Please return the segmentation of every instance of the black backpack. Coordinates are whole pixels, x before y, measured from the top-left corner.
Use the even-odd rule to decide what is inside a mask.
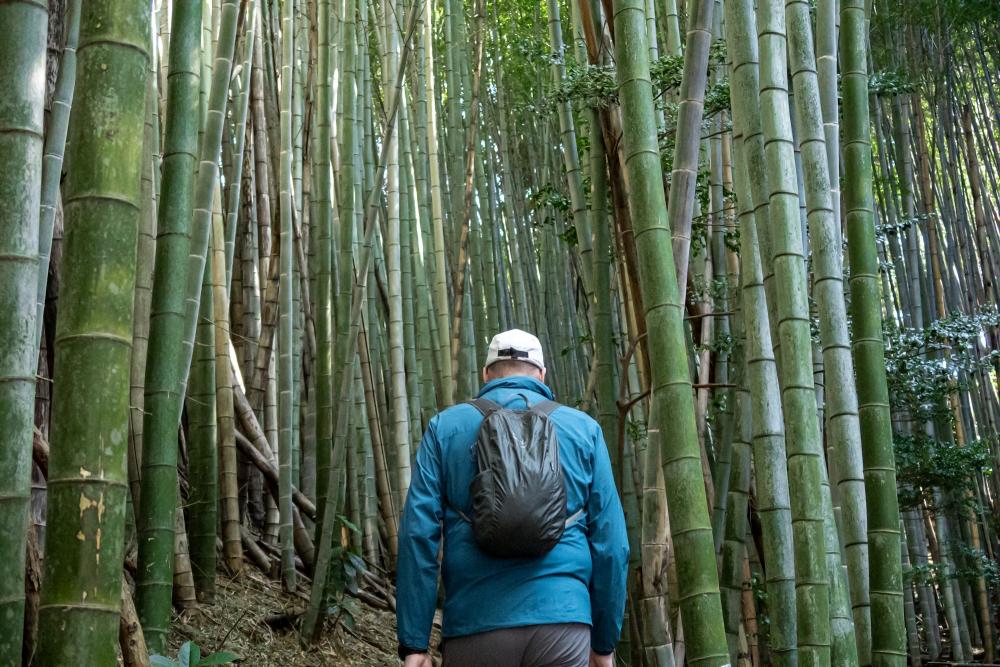
[[[478,398],[468,402],[484,415],[475,446],[476,473],[470,486],[472,518],[458,512],[472,527],[474,538],[480,549],[494,557],[511,558],[539,557],[549,552],[559,541],[565,529],[582,514],[582,509],[567,519],[566,495],[555,426],[548,416],[561,405],[548,399],[531,406],[525,396],[526,410],[508,409],[490,400]]]

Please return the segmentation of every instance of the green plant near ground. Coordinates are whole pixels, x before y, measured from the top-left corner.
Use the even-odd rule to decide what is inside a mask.
[[[333,547],[327,585],[327,615],[331,618],[333,627],[340,623],[349,629],[354,628],[357,605],[352,597],[358,594],[363,575],[367,568],[365,563],[353,545],[359,540],[351,539],[348,545],[338,544]],[[357,539],[361,536],[360,529],[345,517],[338,515],[337,522]]]
[[[241,659],[237,655],[226,651],[215,652],[203,657],[201,655],[201,649],[194,641],[188,641],[181,645],[175,660],[162,655],[154,654],[149,657],[152,667],[206,667],[214,665],[225,665]]]

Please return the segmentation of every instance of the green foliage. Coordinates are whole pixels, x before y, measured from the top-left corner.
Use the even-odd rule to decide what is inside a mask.
[[[931,217],[925,214],[921,214],[910,218],[903,218],[891,223],[888,222],[877,224],[875,228],[876,234],[876,240],[881,243],[885,242],[889,236],[895,235],[929,219]]]
[[[709,118],[723,111],[728,111],[731,105],[730,94],[730,87],[728,79],[723,79],[707,87],[705,98],[705,117]]]
[[[730,227],[727,227],[724,232],[724,241],[727,249],[732,252],[738,255],[740,251],[741,235],[740,228],[737,224]]]
[[[954,579],[966,581],[975,581],[982,577],[990,588],[994,588],[1000,584],[1000,566],[983,552],[975,549],[960,541],[954,541],[948,544],[949,549],[957,556],[958,566],[950,576],[946,576],[946,566],[942,563],[929,562],[921,565],[913,566],[904,574],[904,580],[919,585],[939,585],[947,580]]]
[[[728,295],[733,292],[729,282],[728,278],[715,278],[709,279],[695,275],[691,275],[688,296],[689,301],[694,303],[704,301],[720,302]]]
[[[933,322],[925,330],[917,332],[903,332],[898,342],[913,351],[929,351],[949,349],[953,352],[973,350],[976,342],[986,328],[1000,326],[1000,313],[994,308],[989,308],[971,315],[956,315]]]
[[[557,236],[570,247],[576,246],[579,242],[577,231],[575,225],[567,225],[565,230]]]
[[[730,110],[731,105],[729,79],[725,78],[711,85],[706,89],[704,105],[704,116],[701,128],[702,137],[707,138],[711,135],[732,130],[731,122],[727,119],[719,126],[717,117],[721,112]],[[660,105],[664,114],[664,127],[658,132],[658,139],[661,158],[661,167],[665,174],[669,174],[673,164],[674,145],[677,131],[676,125],[679,106],[676,102],[665,102]],[[729,198],[733,195],[727,191],[726,197]]]
[[[176,659],[157,654],[150,655],[150,661],[153,667],[205,667],[228,664],[240,659],[238,655],[225,651],[216,652],[202,657],[200,648],[194,641],[186,641],[179,649]]]
[[[990,442],[996,438],[971,442],[958,446],[951,442],[937,441],[923,434],[911,435],[897,435],[894,439],[898,477],[901,483],[899,494],[901,508],[915,508],[924,503],[940,511],[966,502],[966,492],[975,492],[977,473],[988,473],[990,465]],[[935,489],[939,491],[948,507],[935,507]]]
[[[661,57],[650,64],[650,74],[654,89],[661,91],[670,89],[674,89],[680,86],[683,70],[683,56],[668,56]]]
[[[955,572],[955,577],[973,580],[981,577],[986,580],[986,585],[993,589],[1000,585],[1000,565],[980,549],[974,549],[964,542],[958,541],[951,546],[957,553],[963,564]]]
[[[560,103],[570,102],[601,109],[618,103],[618,95],[613,68],[588,64],[582,65],[573,64],[567,67],[565,75],[560,85],[549,93],[538,106],[538,111],[553,112]]]
[[[946,359],[927,359],[918,357],[908,359],[887,361],[886,365],[890,396],[890,402],[893,408],[908,410],[913,417],[920,421],[932,421],[936,419],[949,419],[950,415],[945,400],[952,390],[952,372]]]
[[[483,72],[503,70],[503,91],[514,100],[536,100],[544,81],[539,80],[539,71],[545,71],[551,62],[551,46],[544,30],[538,30],[536,25],[537,5],[519,0],[498,2],[497,12],[490,12],[489,21],[495,28],[495,33],[484,53]],[[435,45],[435,53],[439,61],[438,68],[444,63],[447,46],[443,40],[444,32],[443,27],[438,31],[442,38],[441,42]],[[487,83],[484,79],[484,92]],[[443,10],[439,15],[443,19]]]
[[[943,578],[944,565],[941,563],[929,562],[924,564],[913,566],[908,571],[904,572],[904,580],[920,586],[934,584]]]
[[[982,577],[990,588],[996,588],[1000,583],[1000,565],[981,550],[975,549],[963,541],[954,541],[950,546],[956,555],[959,565],[954,573],[954,578],[973,581]]]
[[[533,224],[537,227],[554,224],[555,220],[554,216],[548,213],[552,212],[563,220],[572,220],[573,216],[571,200],[552,183],[547,183],[540,188],[530,193],[527,198],[529,206],[536,214]],[[572,224],[568,224],[563,232],[557,236],[571,246],[575,246],[579,241],[575,228]]]
[[[874,72],[869,75],[869,90],[870,94],[877,95],[892,96],[912,93],[918,91],[918,84],[910,79],[905,71],[899,69]]]
[[[912,417],[918,420],[950,419],[946,398],[963,384],[962,379],[966,374],[990,368],[1000,356],[1000,351],[992,350],[981,356],[977,350],[977,343],[986,328],[1000,326],[1000,313],[995,309],[987,309],[971,315],[958,314],[935,321],[925,329],[887,328],[884,334],[886,341],[886,366],[891,403],[895,408],[909,410]]]
[[[665,55],[650,64],[650,73],[653,86],[656,91],[664,91],[680,87],[683,72],[684,62],[683,56],[677,56]],[[709,54],[709,70],[726,65],[726,44],[720,40],[712,44]]]
[[[730,334],[718,334],[707,344],[695,344],[695,350],[699,352],[706,350],[710,351],[716,355],[731,355],[735,349],[736,345],[736,339]],[[712,401],[721,401],[719,410],[723,409],[725,400],[726,392],[714,392]]]
[[[364,561],[351,544],[358,541],[355,539],[348,539],[346,547],[343,543],[335,544],[332,549],[327,582],[327,616],[331,618],[334,626],[342,622],[346,628],[354,628],[358,608],[356,603],[350,596],[357,596],[366,568]],[[337,529],[334,535],[341,535],[345,530],[355,538],[361,535],[360,529],[343,515],[337,515]]]
[[[728,391],[721,391],[717,392],[711,392],[706,417],[706,427],[714,432],[720,425],[724,423],[725,413],[732,407],[729,398],[730,395]],[[717,441],[713,445],[715,452],[714,456],[719,457],[719,448],[721,443]]]
[[[351,598],[344,596],[327,607],[327,615],[332,619],[333,625],[342,624],[349,629],[353,629],[356,624],[356,618],[358,611],[357,603]]]
[[[710,184],[711,174],[707,169],[700,169],[696,177],[695,196],[702,214],[692,218],[690,252],[692,256],[698,256],[708,245],[709,232],[708,227],[708,214],[710,210],[711,182]],[[670,168],[666,167],[665,172]]]
[[[739,249],[739,232],[735,225],[735,193],[728,189],[723,188],[723,211],[713,211],[711,205],[711,172],[707,169],[701,169],[698,174],[696,180],[696,199],[700,206],[701,214],[693,217],[691,235],[691,255],[696,255],[704,250],[708,246],[710,234],[709,223],[711,218],[713,226],[721,224],[728,225],[733,223],[732,227],[727,226],[724,232],[724,240],[728,249],[738,253]]]
[[[817,306],[814,298],[810,296],[809,298],[810,310],[810,335],[815,345],[820,343],[820,325]]]
[[[897,5],[890,4],[887,20],[902,19],[917,26],[936,27],[940,25],[954,29],[961,29],[977,25],[984,26],[1000,23],[1000,4],[993,0],[908,0]]]
[[[549,183],[528,194],[528,201],[531,206],[536,209],[544,207],[551,207],[557,211],[570,215],[571,213],[571,203],[568,197],[560,191],[553,184]]]
[[[630,441],[637,450],[639,445],[646,437],[646,425],[644,421],[629,419],[626,424],[626,431]]]
[[[899,46],[896,36],[911,30],[916,34],[926,33],[928,38],[937,45],[936,50],[951,51],[962,46],[981,48],[988,53],[997,53],[1000,46],[1000,4],[994,0],[907,0],[897,2],[883,3],[872,15],[872,46],[875,63],[897,63]],[[947,70],[953,67],[951,58],[939,58],[928,52],[925,57],[911,73],[911,79],[919,81],[919,86],[925,89],[928,97],[933,97],[932,90],[941,86]],[[890,40],[876,36],[892,36]],[[911,43],[906,49],[914,49]]]
[[[757,620],[759,631],[766,631],[770,624],[770,618],[767,611],[768,603],[768,594],[765,580],[759,574],[755,573],[750,576],[749,584],[757,609]]]
[[[523,107],[541,113],[553,113],[559,104],[567,102],[598,109],[602,109],[619,103],[614,67],[588,64],[568,63],[564,77],[559,86],[552,89],[537,103],[526,103]],[[679,88],[683,71],[683,56],[663,56],[651,64],[650,73],[654,90],[662,93]],[[711,85],[705,94],[705,116],[710,117],[730,107],[728,80],[724,79]],[[710,55],[710,68],[725,66],[725,48],[723,42],[715,42]],[[561,59],[558,55],[550,53],[547,58],[550,63]],[[667,115],[676,118],[676,110]],[[671,120],[668,125],[675,124]]]

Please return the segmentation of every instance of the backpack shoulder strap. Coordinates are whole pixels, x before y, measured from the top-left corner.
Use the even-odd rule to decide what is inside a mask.
[[[496,412],[503,409],[503,406],[491,400],[483,398],[476,398],[468,401],[468,403],[474,407],[483,415],[484,419]]]
[[[555,410],[562,406],[561,404],[552,400],[543,400],[531,406],[531,410],[547,417],[551,415]]]

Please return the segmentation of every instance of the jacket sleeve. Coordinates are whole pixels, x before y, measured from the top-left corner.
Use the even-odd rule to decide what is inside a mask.
[[[397,571],[397,636],[400,644],[409,648],[423,650],[428,648],[436,603],[439,566],[438,556],[441,539],[441,522],[443,518],[441,463],[440,445],[434,433],[434,419],[422,438],[417,454],[400,526]]]
[[[606,444],[599,428],[597,428],[594,453],[593,478],[587,505],[587,518],[590,549],[593,567],[590,591],[593,624],[591,641],[592,649],[599,654],[608,654],[613,651],[619,639],[624,615],[629,548],[623,511],[615,484]]]

